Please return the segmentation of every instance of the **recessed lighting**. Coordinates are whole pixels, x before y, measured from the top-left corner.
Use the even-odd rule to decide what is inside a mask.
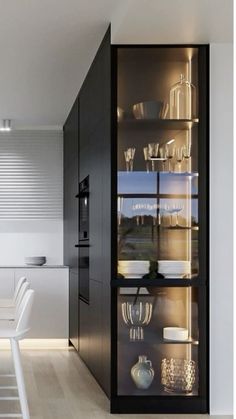
[[[9,119],[3,119],[2,121],[2,125],[0,127],[0,131],[3,132],[7,132],[11,131],[12,127],[11,129],[11,120]]]

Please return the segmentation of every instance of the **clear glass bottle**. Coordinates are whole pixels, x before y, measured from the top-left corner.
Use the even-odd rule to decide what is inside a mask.
[[[173,85],[170,91],[170,119],[191,119],[196,118],[196,91],[195,86],[185,79],[185,76],[181,73],[179,82]]]

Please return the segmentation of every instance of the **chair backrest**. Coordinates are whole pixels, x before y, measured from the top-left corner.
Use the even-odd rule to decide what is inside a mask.
[[[17,296],[16,303],[15,301],[16,313],[16,317],[20,306],[20,304],[26,292],[30,287],[30,285],[28,281],[25,281],[22,286]]]
[[[26,280],[26,276],[25,278],[24,276],[20,278],[16,286],[13,299],[13,300],[16,305],[16,300],[19,292],[22,286]]]
[[[31,312],[33,304],[35,292],[34,290],[30,289],[31,290],[27,290],[20,304],[20,305],[16,322],[17,323],[16,330],[18,332],[18,336],[22,334],[23,336],[30,328],[30,324]]]

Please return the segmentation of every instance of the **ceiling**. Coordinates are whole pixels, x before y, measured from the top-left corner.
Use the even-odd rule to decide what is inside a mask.
[[[15,128],[32,127],[51,127],[62,126],[109,23],[112,22],[112,43],[177,43],[206,42],[232,42],[232,16],[233,0],[227,0],[82,0],[0,0],[0,49],[1,53],[0,76],[0,118],[12,118]]]

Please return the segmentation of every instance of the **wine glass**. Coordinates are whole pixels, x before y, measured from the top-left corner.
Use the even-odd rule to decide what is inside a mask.
[[[136,149],[134,148],[129,148],[125,151],[124,152],[125,159],[126,165],[126,169],[127,173],[129,171],[133,171],[133,163],[135,152]]]
[[[169,204],[164,204],[164,206],[163,206],[161,211],[164,217],[164,215],[167,215],[167,221],[168,225],[166,226],[170,226],[172,221],[171,218],[171,208]],[[166,225],[165,221],[164,220],[164,225]],[[169,221],[168,223],[168,217],[169,218]],[[168,216],[169,214],[169,217]]]
[[[165,147],[161,147],[160,150],[160,158],[162,159],[163,171],[164,173],[165,169],[165,163],[167,160],[166,148]]]
[[[179,202],[173,205],[174,212],[176,213],[176,226],[177,226],[181,227],[179,223],[179,214],[183,209],[183,205]]]
[[[118,220],[118,224],[120,227],[122,218],[122,213],[124,198],[122,197],[118,197],[117,204]]]
[[[184,145],[183,148],[183,154],[185,161],[186,159],[186,164],[187,172],[189,172],[189,169],[188,164],[189,160],[191,157],[191,144],[186,144],[188,145]]]
[[[144,340],[144,334],[143,327],[148,325],[151,321],[153,308],[152,303],[146,302],[138,302],[134,303],[128,302],[123,302],[121,306],[122,315],[124,323],[129,327],[129,336],[131,341],[140,340]]]
[[[170,173],[171,171],[171,158],[172,160],[175,154],[175,145],[171,144],[166,144],[166,154],[168,161],[168,169]]]
[[[134,148],[130,148],[126,151],[128,151],[130,159],[129,163],[130,165],[130,171],[133,171],[133,163],[136,149]]]
[[[146,170],[148,174],[149,172],[149,158],[148,147],[144,147],[143,149],[144,157],[146,164]]]
[[[181,172],[181,164],[183,160],[183,147],[178,147],[176,150],[176,160],[178,163],[178,171]]]
[[[126,164],[126,171],[128,172],[129,171],[129,167],[130,157],[127,149],[126,151],[124,151],[125,160]]]
[[[150,159],[155,158],[157,158],[158,154],[159,147],[159,143],[149,143],[148,146],[148,154]],[[152,161],[152,171],[156,170],[155,169],[155,163],[153,159]]]

